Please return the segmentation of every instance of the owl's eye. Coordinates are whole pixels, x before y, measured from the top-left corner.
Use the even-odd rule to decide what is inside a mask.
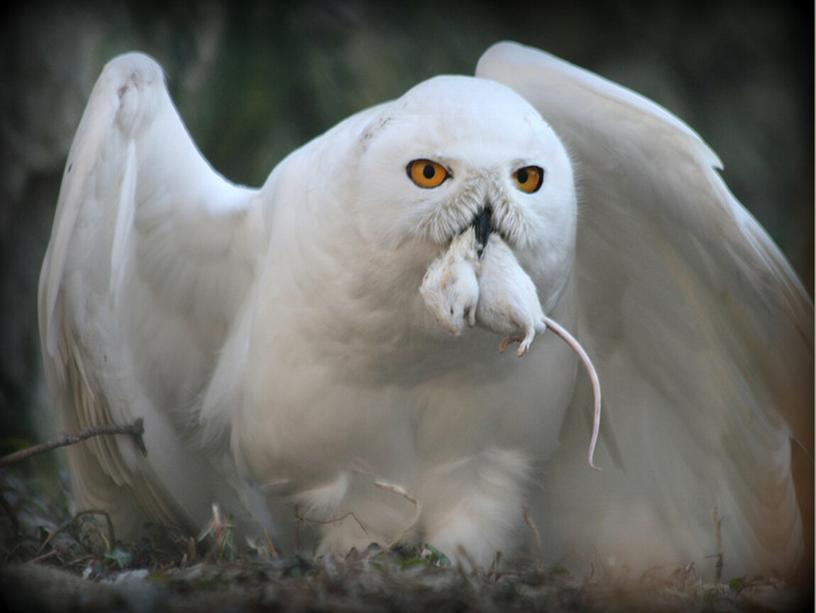
[[[443,183],[451,174],[439,163],[425,159],[418,159],[410,162],[406,168],[409,178],[419,187],[428,189],[437,187]]]
[[[539,190],[543,181],[544,172],[542,168],[537,166],[528,166],[519,169],[512,174],[516,185],[520,190],[526,193],[533,193]]]

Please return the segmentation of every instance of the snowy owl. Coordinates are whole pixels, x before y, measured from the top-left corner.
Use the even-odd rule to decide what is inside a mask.
[[[710,576],[720,555],[726,576],[775,571],[788,574],[808,559],[812,505],[812,302],[778,248],[722,183],[717,157],[689,127],[650,100],[543,52],[513,43],[498,43],[481,57],[474,76],[439,76],[419,84],[400,97],[356,114],[284,158],[259,189],[232,184],[201,156],[171,102],[159,64],[141,53],[124,54],[108,63],[93,90],[68,156],[39,288],[39,325],[47,378],[66,430],[144,419],[146,456],[126,437],[98,437],[68,449],[76,506],[108,511],[121,536],[137,535],[147,521],[171,524],[193,533],[205,525],[216,502],[244,534],[266,531],[280,548],[294,547],[294,531],[308,524],[317,553],[340,554],[372,543],[425,542],[484,567],[500,552],[580,569],[594,563],[640,570],[658,564],[689,563]],[[545,324],[545,316],[573,332],[597,366],[605,401],[594,471],[585,457],[592,430],[592,388],[576,356]],[[514,341],[519,351],[498,352]]]

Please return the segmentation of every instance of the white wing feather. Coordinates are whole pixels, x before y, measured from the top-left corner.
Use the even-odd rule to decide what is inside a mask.
[[[538,524],[551,526],[548,551],[551,558],[597,556],[604,562],[641,570],[655,563],[695,560],[698,569],[713,570],[717,554],[722,552],[726,575],[791,570],[802,558],[812,519],[813,396],[812,303],[784,257],[752,216],[734,199],[716,171],[720,160],[691,129],[665,110],[637,94],[543,52],[512,43],[498,43],[481,57],[476,75],[508,84],[534,105],[564,141],[575,163],[580,203],[576,269],[578,333],[598,368],[606,402],[599,475],[585,469],[584,452],[589,431],[586,416],[575,417],[590,403],[579,380],[572,416],[562,430],[562,448],[543,473]],[[791,436],[807,451],[802,473],[793,479]],[[714,508],[721,522],[722,549],[718,551]]]
[[[109,511],[120,529],[137,531],[145,519],[200,528],[215,501],[229,508],[235,492],[186,438],[192,408],[201,395],[254,274],[256,257],[263,252],[265,233],[262,211],[255,203],[255,191],[233,185],[215,172],[197,151],[170,100],[160,67],[151,58],[135,53],[117,57],[107,65],[94,88],[70,150],[59,198],[53,230],[41,273],[39,296],[40,329],[47,379],[58,401],[64,426],[71,430],[107,423],[129,423],[138,417],[144,418],[148,456],[143,459],[127,437],[98,437],[68,449],[78,506]]]

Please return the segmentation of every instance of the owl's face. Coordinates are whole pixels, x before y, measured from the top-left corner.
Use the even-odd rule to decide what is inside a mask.
[[[360,158],[355,178],[356,200],[362,235],[387,252],[395,253],[425,249],[429,261],[449,244],[452,238],[475,223],[484,240],[489,232],[499,232],[536,283],[545,309],[563,287],[575,253],[576,199],[571,164],[565,148],[550,127],[526,101],[511,90],[495,82],[467,77],[441,76],[419,84],[401,98],[386,106],[367,126],[359,141]]]

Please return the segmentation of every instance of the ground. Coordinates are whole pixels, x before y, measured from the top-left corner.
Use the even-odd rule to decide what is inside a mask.
[[[37,476],[17,469],[0,471],[0,494],[4,498],[0,521],[0,610],[23,611],[227,611],[630,611],[804,611],[796,590],[773,578],[747,578],[712,584],[703,582],[693,567],[655,568],[639,576],[592,569],[588,576],[574,576],[559,566],[546,568],[532,562],[508,564],[499,555],[490,568],[472,572],[452,563],[430,545],[406,546],[387,551],[373,545],[363,552],[353,551],[343,559],[280,554],[268,540],[234,544],[227,517],[215,519],[194,539],[157,526],[139,543],[120,543],[102,515],[91,513],[69,515],[64,485],[45,492]]]

